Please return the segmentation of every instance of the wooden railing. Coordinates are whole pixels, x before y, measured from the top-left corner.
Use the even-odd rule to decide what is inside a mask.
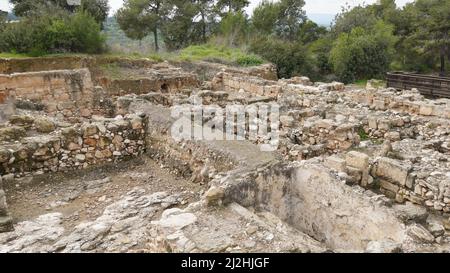
[[[450,98],[450,78],[447,77],[429,76],[417,74],[401,72],[393,72],[391,73],[387,73],[387,86],[398,89],[403,89],[408,90],[414,88],[418,89],[421,94],[428,97],[441,98]]]

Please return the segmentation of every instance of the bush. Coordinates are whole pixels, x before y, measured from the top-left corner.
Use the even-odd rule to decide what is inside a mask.
[[[236,61],[239,66],[249,67],[250,66],[257,66],[262,64],[265,62],[259,56],[253,55],[246,55],[244,56],[238,57]]]
[[[179,57],[181,60],[192,61],[199,61],[199,60],[232,65],[247,66],[254,66],[259,65],[264,63],[264,60],[259,57],[255,55],[248,55],[242,50],[238,48],[229,47],[221,46],[217,46],[213,44],[206,44],[202,45],[189,46],[181,51]]]
[[[33,56],[38,56],[53,53],[65,53],[69,52],[84,53],[99,53],[103,51],[105,40],[101,33],[100,26],[94,19],[86,13],[81,11],[70,16],[67,12],[62,16],[59,14],[55,15],[49,14],[42,14],[38,17],[24,17],[20,22],[7,24],[0,33],[0,51],[18,53],[24,53]]]
[[[350,33],[342,33],[335,42],[330,55],[330,62],[332,63],[335,73],[342,82],[349,83],[359,79],[368,78],[384,78],[385,74],[388,70],[391,62],[392,52],[395,39],[392,33],[393,28],[380,21],[375,26],[373,30],[367,31],[359,27],[354,28]]]
[[[288,78],[301,75],[308,75],[312,70],[312,61],[305,46],[297,42],[291,42],[268,38],[261,38],[253,41],[251,45],[251,51],[263,57],[264,59],[273,63],[277,66],[277,70],[279,78]]]

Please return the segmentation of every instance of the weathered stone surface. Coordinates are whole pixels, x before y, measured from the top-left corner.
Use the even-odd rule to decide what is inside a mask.
[[[167,228],[175,230],[179,230],[183,228],[196,222],[197,218],[194,214],[190,213],[183,212],[182,210],[178,209],[170,209],[165,211],[164,211],[161,218],[156,224],[159,225],[164,228]]]
[[[369,165],[369,156],[365,154],[360,152],[353,151],[346,154],[346,162],[347,166],[353,167],[358,169],[362,171],[367,171],[368,173]]]
[[[17,140],[21,138],[26,136],[26,132],[24,128],[17,126],[12,126],[10,127],[0,128],[0,141],[10,141]]]
[[[84,137],[88,137],[97,134],[98,130],[98,127],[94,124],[84,124],[82,127],[82,132]]]
[[[20,126],[30,126],[32,125],[34,121],[34,117],[33,117],[29,115],[12,115],[9,120],[11,124],[17,125]]]
[[[346,170],[346,161],[336,156],[326,157],[324,164],[326,166],[337,171],[341,172],[345,172]]]
[[[371,253],[401,253],[402,251],[401,244],[393,242],[394,241],[373,241],[369,243],[367,247],[366,252]]]
[[[392,182],[396,184],[401,186],[405,186],[406,184],[409,172],[410,172],[411,166],[405,163],[400,162],[400,161],[388,158],[381,158],[378,162],[376,169],[376,175],[383,178],[387,179]]]
[[[426,229],[421,225],[417,224],[414,224],[408,228],[408,235],[419,242],[424,243],[432,243],[435,241],[435,237]]]
[[[35,126],[37,131],[43,133],[49,133],[55,130],[55,125],[52,121],[47,118],[39,117],[34,120],[34,126]]]
[[[393,206],[394,209],[399,218],[406,222],[410,222],[425,223],[426,220],[428,216],[428,214],[427,210],[423,206],[415,205],[409,202],[404,205],[397,205]]]
[[[12,218],[9,216],[0,216],[0,233],[7,232],[8,232],[14,229],[12,221]],[[0,253],[2,253],[1,249],[1,245],[0,248]]]
[[[224,189],[219,187],[213,186],[206,192],[205,197],[206,201],[209,206],[213,206],[218,204],[220,205],[224,196]]]

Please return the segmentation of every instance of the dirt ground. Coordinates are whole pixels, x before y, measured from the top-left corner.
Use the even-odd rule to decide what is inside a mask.
[[[169,194],[182,193],[183,200],[180,204],[185,205],[199,200],[205,189],[202,185],[190,183],[188,179],[178,176],[156,161],[144,156],[142,158],[93,170],[64,174],[45,175],[32,178],[25,178],[15,181],[13,185],[8,185],[5,189],[7,193],[10,211],[14,218],[15,222],[30,220],[40,215],[57,212],[64,214],[64,225],[68,230],[82,222],[94,220],[101,215],[106,207],[120,199],[125,194],[136,188],[143,189],[149,194],[159,192],[165,192]]]

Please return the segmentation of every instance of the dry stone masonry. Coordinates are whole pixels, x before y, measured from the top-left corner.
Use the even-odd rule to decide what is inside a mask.
[[[0,60],[0,101],[0,233],[0,252],[327,252],[449,252],[450,245],[450,100],[425,98],[416,90],[396,90],[369,83],[367,87],[347,86],[339,82],[315,83],[305,76],[278,80],[273,64],[241,69],[210,63],[156,63],[149,60],[135,60],[116,58],[82,58]],[[279,124],[277,151],[262,152],[259,145],[275,143],[275,130],[253,140],[216,140],[174,139],[171,134],[172,125],[179,120],[172,116],[172,107],[178,105],[197,107],[201,105],[222,108],[279,105],[279,117],[269,116],[268,120]],[[263,117],[233,123],[233,131],[246,130],[260,123]],[[182,120],[195,127],[211,121],[223,121],[225,129],[229,121],[218,117]],[[30,202],[42,210],[31,213],[23,212]]]

